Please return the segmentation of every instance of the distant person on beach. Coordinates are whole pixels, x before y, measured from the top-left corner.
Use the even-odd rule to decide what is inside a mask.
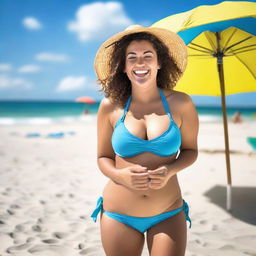
[[[89,110],[85,109],[83,113],[85,115],[89,114]]]
[[[242,117],[241,112],[237,111],[232,117],[232,122],[235,123],[242,123],[243,119],[242,121]]]
[[[139,26],[133,26],[109,38],[98,50],[95,60],[95,69],[105,97],[101,102],[98,112],[97,127],[97,161],[100,171],[109,178],[102,195],[98,199],[96,207],[91,216],[95,222],[100,212],[101,241],[105,252],[107,256],[139,256],[142,252],[146,234],[147,245],[151,256],[173,255],[178,256],[185,255],[187,232],[186,220],[191,224],[188,205],[183,199],[177,177],[177,173],[194,163],[197,157],[198,116],[194,105],[190,97],[184,93],[173,90],[173,88],[185,70],[187,59],[186,47],[182,40],[177,34],[167,30],[156,28],[146,28]]]

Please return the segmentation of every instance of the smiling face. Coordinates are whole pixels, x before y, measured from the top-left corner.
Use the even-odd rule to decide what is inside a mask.
[[[127,75],[132,84],[140,84],[148,82],[149,83],[156,83],[157,72],[160,67],[158,63],[157,54],[155,50],[150,42],[146,40],[135,41],[136,40],[131,42],[128,46],[126,50],[125,59],[125,67],[124,71]]]

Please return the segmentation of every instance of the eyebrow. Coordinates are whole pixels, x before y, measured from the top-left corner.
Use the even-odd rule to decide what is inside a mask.
[[[149,50],[147,51],[146,51],[142,54],[151,53],[153,54],[153,52]],[[136,53],[134,52],[128,52],[127,55],[132,54],[136,55]]]

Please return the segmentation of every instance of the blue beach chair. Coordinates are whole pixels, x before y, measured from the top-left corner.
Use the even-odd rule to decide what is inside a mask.
[[[250,144],[253,149],[253,151],[256,151],[256,137],[247,137],[247,142]]]
[[[49,138],[61,138],[66,134],[64,132],[60,132],[58,133],[50,133],[46,136]]]
[[[41,136],[40,133],[30,133],[26,134],[26,137],[37,137]]]

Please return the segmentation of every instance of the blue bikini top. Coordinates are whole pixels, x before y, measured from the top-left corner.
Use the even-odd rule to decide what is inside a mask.
[[[131,100],[131,95],[129,98],[124,109],[124,112],[122,116],[117,122],[114,129],[111,140],[113,149],[116,154],[121,157],[129,157],[134,156],[140,154],[144,152],[150,152],[159,156],[165,157],[174,154],[179,150],[181,143],[181,136],[179,128],[173,120],[170,111],[167,101],[164,94],[161,89],[158,88],[164,107],[170,119],[169,125],[166,131],[159,136],[153,139],[145,140],[138,137],[129,132],[124,123],[124,120],[130,104]]]

